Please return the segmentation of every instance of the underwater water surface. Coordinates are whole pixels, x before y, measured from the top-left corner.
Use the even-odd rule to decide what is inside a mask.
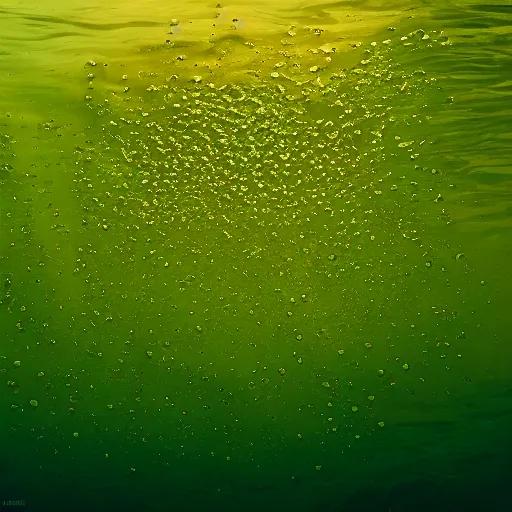
[[[231,2],[186,1],[175,6],[153,1],[87,3],[39,2],[0,3],[0,386],[0,510],[170,510],[426,511],[511,510],[512,352],[511,346],[512,160],[512,7],[485,2],[451,1]]]

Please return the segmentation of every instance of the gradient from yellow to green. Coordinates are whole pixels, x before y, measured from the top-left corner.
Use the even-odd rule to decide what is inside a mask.
[[[1,258],[2,267],[0,428],[4,460],[0,500],[25,499],[27,510],[226,510],[294,509],[301,510],[505,510],[510,454],[510,276],[506,270],[510,256],[510,12],[503,7],[462,2],[394,3],[371,2],[222,4],[189,1],[175,9],[156,2],[65,5],[18,2],[1,6],[0,100]],[[258,162],[267,165],[261,178],[251,174]],[[259,142],[257,157],[243,129]],[[215,132],[216,122],[229,136]]]

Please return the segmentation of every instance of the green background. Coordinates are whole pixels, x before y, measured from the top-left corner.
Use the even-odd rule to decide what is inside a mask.
[[[438,1],[281,2],[185,2],[176,8],[149,1],[70,5],[53,0],[40,3],[14,2],[0,5],[0,330],[0,505],[3,510],[209,510],[400,511],[511,510],[510,434],[512,423],[510,286],[512,158],[512,8],[487,2]]]

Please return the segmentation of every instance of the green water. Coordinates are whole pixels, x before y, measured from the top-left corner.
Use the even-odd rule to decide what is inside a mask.
[[[0,5],[0,329],[0,510],[131,510],[158,511],[232,510],[367,511],[510,511],[512,408],[510,295],[512,152],[512,8],[483,1],[363,1],[301,4],[297,2],[184,3],[176,9],[154,2],[69,5],[49,0],[36,5],[21,1]]]

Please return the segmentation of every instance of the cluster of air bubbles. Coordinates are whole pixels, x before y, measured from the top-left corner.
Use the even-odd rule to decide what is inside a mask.
[[[222,222],[228,229],[231,222],[268,223],[286,226],[308,222],[311,215],[345,218],[349,205],[359,196],[373,196],[374,207],[358,212],[359,222],[365,217],[379,214],[379,197],[404,188],[401,178],[380,171],[387,154],[396,121],[393,104],[405,101],[430,85],[431,79],[422,72],[408,73],[388,56],[393,48],[425,41],[427,33],[420,31],[404,36],[398,43],[390,40],[369,44],[358,67],[333,73],[325,84],[317,81],[277,83],[272,80],[259,86],[236,84],[218,86],[194,74],[189,85],[151,76],[145,93],[128,101],[112,99],[96,105],[105,120],[103,145],[96,150],[106,155],[105,163],[96,168],[88,167],[86,158],[77,172],[78,182],[92,194],[93,209],[105,217],[117,215],[148,224],[164,225],[193,221]],[[424,141],[407,140],[393,133],[396,147],[412,160],[418,160]],[[344,219],[343,232],[350,228],[350,219]],[[436,194],[430,199],[441,202],[443,196]]]

